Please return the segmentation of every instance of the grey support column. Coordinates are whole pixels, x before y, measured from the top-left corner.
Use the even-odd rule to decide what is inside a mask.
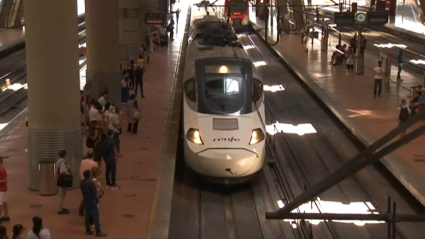
[[[55,184],[55,169],[54,164],[59,157],[57,152],[64,148],[67,152],[66,160],[70,163],[74,176],[74,186],[78,186],[78,171],[80,162],[82,158],[82,139],[80,127],[79,88],[79,69],[77,1],[69,0],[32,0],[24,2],[26,29],[26,46],[28,94],[29,144],[30,177],[29,182],[29,189],[40,190],[41,194],[54,194],[55,187],[51,187],[49,192],[41,192],[43,188],[49,188],[49,184],[40,187],[40,181]]]
[[[119,106],[121,102],[121,88],[120,79],[121,81],[120,64],[119,27],[118,0],[86,0],[85,5],[86,11],[85,15],[86,23],[87,63],[87,81],[90,81],[90,85],[94,97],[98,98],[101,92],[108,91],[111,102]]]

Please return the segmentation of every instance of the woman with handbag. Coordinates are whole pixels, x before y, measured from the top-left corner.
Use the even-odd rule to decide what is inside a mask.
[[[66,155],[66,150],[60,150],[59,153],[59,158],[56,162],[57,179],[58,193],[59,198],[58,207],[58,214],[68,214],[69,210],[63,207],[64,202],[68,188],[72,187],[73,177],[71,171],[70,165],[67,163],[65,159]]]
[[[136,134],[138,129],[138,123],[141,118],[141,116],[135,94],[130,95],[130,99],[127,105],[127,114],[128,126],[127,131]]]
[[[100,173],[100,171],[98,167],[97,166],[93,166],[90,171],[91,171],[92,180],[96,187],[99,199],[103,197],[104,193],[103,189],[102,189],[100,181],[97,179]],[[94,218],[91,218],[90,221],[90,225],[94,226]],[[99,208],[99,203],[97,203],[97,207]]]

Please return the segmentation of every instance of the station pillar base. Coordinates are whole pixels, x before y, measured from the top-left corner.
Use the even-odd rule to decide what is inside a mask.
[[[355,60],[355,73],[359,75],[362,74],[364,74],[364,58],[362,57],[356,57]]]
[[[322,38],[321,41],[321,51],[327,51],[328,49],[328,38]]]

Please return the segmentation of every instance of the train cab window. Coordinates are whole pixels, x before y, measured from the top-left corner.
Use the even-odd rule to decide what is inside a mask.
[[[186,94],[189,100],[195,102],[196,100],[196,94],[195,81],[193,78],[185,82],[184,86]]]
[[[205,87],[205,91],[204,93],[206,102],[208,108],[216,112],[220,112],[225,114],[230,113],[236,112],[242,108],[244,104],[243,79],[241,76],[228,75],[224,76],[217,76],[211,75],[206,78]]]
[[[263,94],[263,83],[259,80],[255,78],[253,78],[253,102],[256,102],[261,99],[261,98]]]

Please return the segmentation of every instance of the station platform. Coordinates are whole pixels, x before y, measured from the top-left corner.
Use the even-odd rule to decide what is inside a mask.
[[[365,75],[355,75],[347,76],[345,65],[332,66],[330,62],[333,50],[330,46],[327,52],[320,51],[320,42],[316,39],[312,48],[309,42],[309,50],[307,54],[301,44],[301,35],[289,35],[283,34],[278,45],[272,47],[277,54],[292,70],[323,102],[344,125],[366,146],[371,144],[398,125],[398,109],[401,99],[410,99],[410,87],[424,83],[422,78],[406,72],[402,73],[403,82],[398,84],[393,80],[390,84],[390,91],[388,92],[383,88],[382,97],[373,99],[373,88],[374,80],[373,68],[377,65],[378,55],[365,51]],[[425,136],[422,136],[382,159],[382,164],[416,197],[418,201],[425,205],[425,186],[423,182],[425,178]],[[263,29],[265,23],[252,17],[251,22],[254,29]],[[335,45],[339,39],[330,36],[331,45]],[[397,70],[395,66],[391,68],[393,78],[396,74]],[[264,31],[259,32],[264,38]]]
[[[166,127],[172,94],[184,31],[186,14],[183,8],[180,23],[175,34],[175,40],[166,48],[161,48],[159,53],[150,55],[150,63],[144,76],[144,86],[145,98],[138,97],[139,106],[142,116],[139,126],[138,134],[131,134],[124,131],[121,137],[121,153],[123,157],[119,159],[117,167],[117,183],[121,186],[121,190],[111,190],[104,188],[105,194],[100,203],[100,221],[103,231],[108,234],[108,238],[140,239],[145,236],[150,219],[152,202],[155,192],[159,166],[159,159],[162,153]],[[85,235],[84,218],[78,215],[78,208],[82,198],[81,191],[77,189],[69,191],[65,200],[64,206],[70,209],[70,215],[57,215],[58,196],[42,197],[36,192],[28,190],[28,155],[25,151],[28,136],[25,124],[25,112],[21,112],[16,118],[0,131],[0,155],[6,157],[4,165],[8,172],[8,197],[11,221],[2,223],[10,233],[14,224],[22,224],[28,230],[24,234],[24,238],[32,226],[31,217],[38,216],[43,218],[43,226],[49,229],[53,238],[67,239],[84,238],[93,238]],[[104,173],[99,177],[103,187],[105,187]],[[126,123],[125,114],[123,114],[124,120],[122,127],[126,130]]]
[[[25,43],[25,38],[24,40],[25,32],[21,29],[0,29],[0,56],[3,55],[3,52],[7,51],[13,48],[15,48],[21,46]]]
[[[400,37],[406,40],[408,39],[410,44],[412,42],[422,44],[425,39],[425,35],[406,29],[398,27],[395,24],[394,19],[390,19],[390,22],[381,27],[373,27],[367,26],[372,30],[379,31],[385,33],[390,34],[396,37]],[[320,7],[320,11],[325,14],[333,20],[333,12],[339,12],[339,6],[331,5],[330,6]],[[365,13],[370,10],[368,7],[358,6],[357,12]],[[422,48],[416,48],[419,50],[413,50],[420,54],[425,54],[423,50],[423,44]],[[386,36],[381,36],[384,37]]]

